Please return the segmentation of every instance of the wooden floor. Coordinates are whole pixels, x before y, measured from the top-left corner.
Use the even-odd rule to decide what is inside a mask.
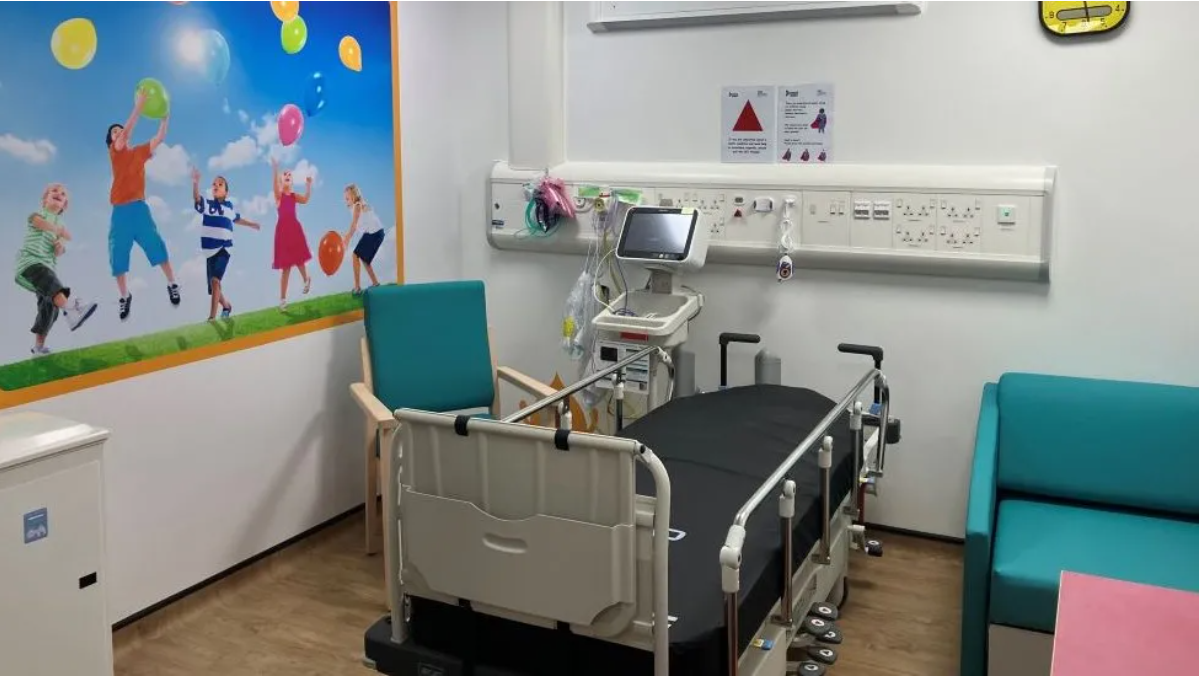
[[[304,676],[369,675],[361,663],[363,631],[387,611],[382,601],[382,558],[362,554],[362,517],[356,515],[119,631],[114,636],[116,676]],[[895,535],[883,536],[887,556],[875,560],[856,554],[851,565],[851,594],[839,620],[845,636],[838,661],[829,676],[952,676],[957,673],[961,578],[961,546]]]

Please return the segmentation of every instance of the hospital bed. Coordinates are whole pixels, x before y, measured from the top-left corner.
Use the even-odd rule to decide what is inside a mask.
[[[521,423],[533,413],[563,404],[572,393],[622,370],[655,349],[669,363],[661,348],[649,347],[502,420],[403,409],[395,412],[400,429],[385,459],[384,517],[391,612],[365,632],[365,665],[390,676],[625,674],[709,676],[779,676],[791,672],[820,674],[837,655],[837,603],[847,594],[846,567],[852,549],[882,554],[879,542],[867,540],[859,521],[862,492],[872,492],[883,470],[888,442],[898,441],[898,426],[889,416],[889,392],[879,348],[841,344],[840,352],[872,356],[873,365],[836,400],[806,388],[757,384],[674,398],[610,437]],[[869,389],[874,394],[865,411],[860,399]]]

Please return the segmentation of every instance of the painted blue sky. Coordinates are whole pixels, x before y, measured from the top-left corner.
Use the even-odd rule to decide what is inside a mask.
[[[7,316],[0,325],[0,364],[29,358],[35,297],[10,280],[26,216],[37,208],[45,184],[62,181],[71,193],[66,223],[74,238],[58,265],[59,275],[76,295],[100,301],[99,314],[73,334],[63,321],[53,328],[47,346],[61,350],[133,336],[203,320],[209,311],[196,215],[191,207],[190,166],[200,168],[204,192],[217,172],[229,178],[232,197],[244,216],[262,223],[261,232],[238,227],[225,286],[237,312],[277,305],[280,273],[270,270],[276,214],[271,194],[270,156],[280,157],[282,166],[293,168],[302,190],[304,174],[316,175],[312,201],[297,208],[315,257],[319,237],[330,228],[345,232],[350,219],[341,194],[346,183],[357,182],[390,232],[375,267],[385,281],[395,280],[395,214],[392,101],[391,21],[388,2],[301,2],[300,13],[308,28],[308,41],[297,55],[286,54],[280,44],[280,24],[267,2],[109,2],[0,2],[0,245],[0,305]],[[107,199],[111,178],[104,138],[108,124],[124,121],[130,114],[136,83],[147,76],[161,80],[171,97],[168,137],[147,168],[147,198],[182,286],[183,302],[177,309],[168,304],[163,275],[135,247],[130,277],[135,307],[129,322],[117,321],[117,289],[108,269],[107,236],[111,208]],[[57,24],[73,17],[90,18],[98,34],[96,57],[82,70],[70,70],[57,64],[49,45]],[[300,142],[285,148],[279,144],[274,115],[287,102],[303,108],[306,89],[316,71],[325,75],[326,107],[315,117],[307,118]],[[231,65],[224,82],[214,86],[185,54],[190,35],[207,28],[221,32],[229,46]],[[313,259],[309,267],[314,280],[312,296],[349,289],[353,285],[348,259],[334,278],[325,277]],[[363,70],[355,73],[341,65],[337,46],[343,35],[354,35],[363,50]],[[142,143],[156,133],[157,121],[142,118],[135,127],[135,142]],[[291,301],[299,300],[298,276],[293,273]]]

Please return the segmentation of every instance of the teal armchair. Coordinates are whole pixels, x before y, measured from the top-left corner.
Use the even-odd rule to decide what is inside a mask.
[[[364,297],[364,337],[361,342],[363,381],[351,385],[351,394],[366,416],[366,552],[377,553],[381,534],[374,502],[379,491],[379,472],[388,473],[380,449],[389,448],[398,424],[392,413],[400,407],[439,412],[460,412],[483,416],[499,416],[501,382],[509,383],[536,400],[555,394],[555,389],[513,369],[496,365],[491,352],[484,285],[479,280],[417,284],[391,285],[369,288]]]
[[[966,519],[961,656],[962,676],[983,676],[991,664],[1004,663],[1004,673],[1049,673],[1049,663],[1020,663],[1027,651],[988,644],[993,628],[1019,630],[1018,636],[1041,636],[1047,646],[1055,625],[1059,576],[1066,570],[1192,591],[1197,591],[1196,556],[1198,505],[1197,491],[1200,399],[1197,388],[1155,384],[1012,373],[984,386],[977,428]]]

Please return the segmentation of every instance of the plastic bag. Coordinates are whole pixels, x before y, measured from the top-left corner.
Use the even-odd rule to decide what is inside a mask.
[[[568,296],[563,317],[562,330],[562,347],[572,361],[577,361],[583,358],[586,352],[587,340],[591,333],[590,329],[591,321],[588,311],[589,300],[594,279],[590,271],[584,270],[573,286]]]

